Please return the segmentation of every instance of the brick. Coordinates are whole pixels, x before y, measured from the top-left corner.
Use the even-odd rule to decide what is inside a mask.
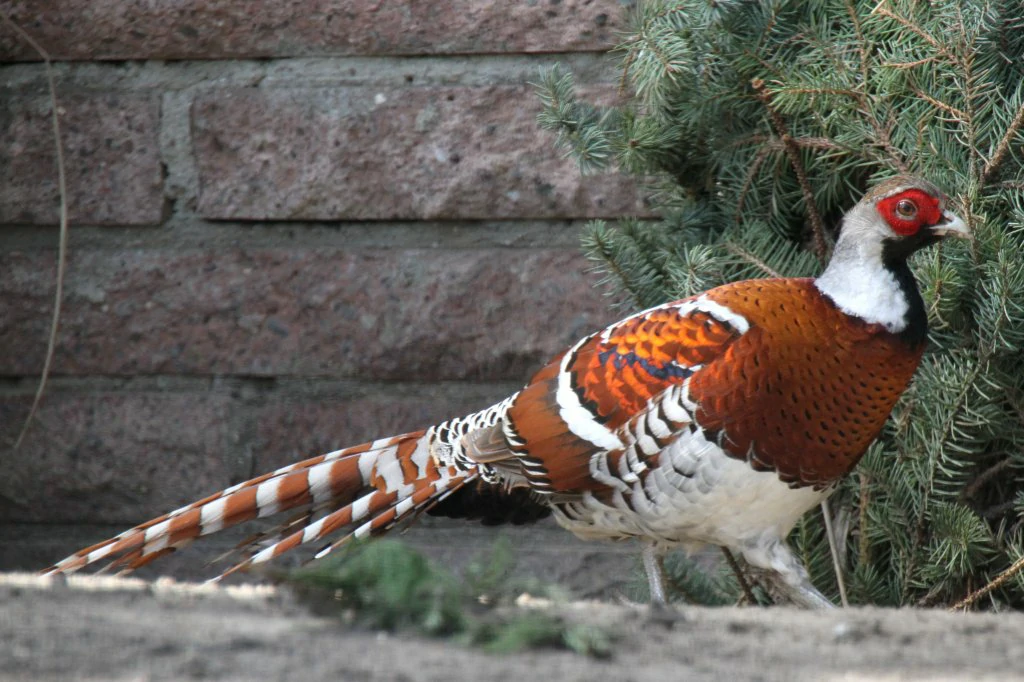
[[[8,522],[61,523],[135,523],[167,511],[230,484],[226,452],[229,443],[225,400],[214,396],[143,393],[51,394],[47,395],[32,428],[18,452],[0,450],[5,472],[0,478],[0,520]],[[0,443],[7,447],[21,427],[31,401],[29,397],[0,397]]]
[[[341,400],[280,400],[260,408],[251,416],[256,424],[253,451],[254,471],[268,471],[302,459],[384,437],[420,430],[449,418],[481,409],[506,397],[511,392],[496,390],[488,396],[460,396],[425,387],[416,395],[382,397],[372,396]]]
[[[162,172],[158,139],[160,114],[158,100],[154,95],[138,94],[62,95],[59,100],[66,170],[70,222],[77,224],[143,225],[159,223],[163,211]],[[58,180],[50,101],[44,97],[9,97],[0,104],[0,223],[55,224],[59,221]]]
[[[588,263],[576,250],[504,249],[357,251],[324,248],[213,251],[71,251],[55,371],[64,374],[201,374],[294,375],[428,381],[443,379],[521,380],[579,337],[601,327],[615,317],[585,271]],[[51,307],[54,259],[51,252],[0,252],[0,375],[32,375],[41,370]]]
[[[647,214],[634,180],[618,175],[583,176],[535,123],[540,101],[529,86],[373,88],[360,86],[328,88],[232,89],[200,94],[193,106],[194,141],[201,184],[199,212],[210,219],[301,220],[466,219],[599,217]]]
[[[238,0],[121,2],[117,0],[2,0],[0,8],[44,46],[54,59],[209,59],[335,55],[398,55],[589,51],[609,49],[623,29],[623,0],[448,0],[439,3],[420,0]],[[0,61],[39,59],[36,54],[0,24]]]

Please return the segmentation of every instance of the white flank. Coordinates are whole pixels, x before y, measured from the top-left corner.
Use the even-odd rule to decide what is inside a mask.
[[[278,490],[282,479],[277,478],[266,481],[257,487],[256,501],[258,509],[258,517],[264,517],[276,514],[279,510]]]
[[[657,415],[656,410],[652,409],[646,413],[646,423],[649,430],[658,438],[664,439],[671,436],[671,432],[668,425]]]
[[[639,435],[636,444],[644,454],[649,456],[657,453],[660,449],[654,439],[645,433]]]
[[[636,474],[640,474],[647,469],[646,464],[639,459],[637,455],[637,446],[635,442],[634,444],[625,450],[625,461],[626,461],[630,471]]]
[[[617,485],[610,506],[586,495],[570,515],[555,508],[556,521],[581,537],[617,537],[641,535],[671,545],[708,543],[737,548],[759,537],[784,538],[802,514],[819,503],[831,492],[807,487],[792,488],[771,471],[754,471],[746,461],[727,456],[715,443],[707,441],[700,431],[685,433],[665,449],[659,465],[648,474],[643,489],[638,482],[624,492]]]
[[[628,448],[625,452],[625,456],[618,459],[618,477],[623,481],[631,484],[639,479],[633,471],[630,462],[630,455],[634,453],[632,448]]]
[[[592,337],[584,337],[565,355],[561,363],[556,400],[559,406],[559,416],[573,434],[605,450],[620,449],[624,444],[612,431],[596,420],[591,412],[582,406],[576,393],[572,388],[568,368],[580,347]]]
[[[200,521],[201,525],[201,535],[211,534],[222,529],[223,525],[223,516],[227,501],[224,496],[203,506],[201,509]]]
[[[589,470],[592,477],[597,481],[616,489],[620,491],[625,491],[629,489],[625,483],[616,477],[612,476],[607,461],[607,453],[603,452],[599,452],[591,456],[589,464]]]
[[[662,399],[662,409],[666,417],[674,423],[683,424],[689,424],[692,420],[690,413],[682,407],[679,400],[680,394],[678,387],[674,387],[666,393]]]

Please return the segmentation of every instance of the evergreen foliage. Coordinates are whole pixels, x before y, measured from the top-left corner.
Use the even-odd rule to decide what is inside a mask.
[[[643,178],[662,217],[658,222],[592,223],[582,236],[585,249],[612,286],[642,308],[744,277],[817,275],[827,258],[842,214],[878,179],[905,172],[922,175],[944,188],[976,237],[972,243],[947,243],[919,254],[911,261],[929,308],[931,338],[923,364],[879,441],[831,500],[851,602],[890,605],[953,605],[1024,557],[1024,391],[1024,8],[1016,1],[813,0],[707,1],[641,0],[621,47],[622,104],[598,108],[576,98],[571,75],[557,68],[544,72],[538,87],[545,107],[540,120],[588,173],[614,167]],[[804,518],[791,539],[821,589],[835,593],[835,580],[820,513]],[[1024,580],[1017,573],[975,604],[991,608],[1024,606]],[[724,592],[704,593],[712,602]]]

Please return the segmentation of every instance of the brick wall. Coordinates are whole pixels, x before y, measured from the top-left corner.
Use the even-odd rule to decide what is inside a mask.
[[[613,317],[577,249],[577,230],[585,219],[646,212],[634,183],[615,175],[583,178],[534,124],[539,105],[529,84],[541,66],[567,63],[594,98],[614,99],[616,75],[604,55],[622,26],[623,0],[379,0],[241,0],[122,2],[114,0],[0,0],[0,8],[48,50],[56,63],[72,225],[63,316],[51,384],[36,423],[19,451],[9,448],[26,414],[44,358],[55,278],[58,194],[46,83],[36,55],[0,23],[0,458],[0,524],[23,529],[35,524],[128,524],[295,458],[409,429],[488,404],[518,387],[544,360]],[[23,563],[1,542],[0,566]]]

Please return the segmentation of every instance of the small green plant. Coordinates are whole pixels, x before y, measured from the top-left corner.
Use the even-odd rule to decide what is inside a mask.
[[[320,612],[334,613],[362,626],[397,631],[406,631],[433,637],[444,637],[497,654],[531,648],[562,648],[599,658],[610,655],[610,639],[601,628],[570,623],[550,609],[520,608],[514,602],[524,592],[551,600],[552,604],[564,603],[564,595],[556,588],[511,579],[513,553],[507,542],[501,540],[489,551],[472,563],[461,578],[395,539],[351,543],[331,557],[290,573],[286,580],[303,600]]]

